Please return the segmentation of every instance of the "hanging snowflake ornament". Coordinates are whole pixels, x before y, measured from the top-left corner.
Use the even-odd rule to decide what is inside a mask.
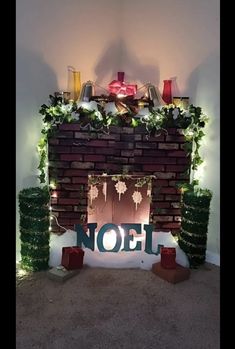
[[[121,181],[118,181],[115,185],[116,190],[119,195],[119,202],[120,200],[121,194],[124,194],[127,189],[125,182]]]
[[[107,196],[107,182],[105,182],[107,181],[103,182],[103,185],[102,192],[105,198],[105,202],[106,202]]]
[[[151,183],[148,183],[147,192],[147,196],[150,197],[151,197],[151,191],[152,187]]]
[[[92,201],[96,198],[98,197],[98,190],[96,186],[95,185],[91,185],[90,187],[89,194],[90,200],[92,205]]]
[[[140,192],[138,191],[134,191],[133,195],[132,196],[133,200],[136,205],[136,211],[137,209],[137,205],[141,203],[142,199],[142,196]]]

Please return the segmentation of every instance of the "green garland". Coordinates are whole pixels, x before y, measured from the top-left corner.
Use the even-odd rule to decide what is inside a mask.
[[[181,231],[179,235],[178,243],[180,247],[185,252],[189,259],[190,267],[197,267],[205,262],[205,258],[207,239],[207,233],[209,217],[209,212],[212,195],[211,191],[207,190],[191,188],[190,190],[183,192],[182,199],[182,205],[181,214],[182,218],[181,227]]]
[[[31,271],[36,271],[48,269],[49,253],[49,200],[50,198],[47,186],[43,188],[35,187],[21,190],[19,194],[20,229],[21,249],[21,268]]]
[[[171,104],[155,109],[149,106],[149,113],[146,117],[136,118],[134,113],[129,107],[124,115],[122,111],[114,114],[105,112],[104,105],[97,104],[98,110],[87,109],[79,105],[75,102],[64,101],[61,97],[55,97],[50,95],[49,105],[43,104],[38,112],[43,116],[43,127],[41,131],[42,136],[38,143],[38,150],[40,159],[38,168],[40,172],[39,177],[40,183],[45,183],[47,174],[47,149],[48,139],[57,132],[59,124],[74,122],[79,123],[83,129],[94,130],[101,132],[109,133],[109,127],[113,125],[118,126],[123,126],[134,127],[142,125],[146,128],[146,132],[150,135],[158,134],[168,128],[174,127],[183,129],[183,133],[186,141],[183,147],[191,158],[191,164],[192,170],[196,170],[198,166],[203,162],[199,153],[200,143],[204,135],[202,130],[209,119],[202,111],[202,109],[191,104],[187,111],[178,107],[179,116],[175,120],[173,113],[175,105]]]

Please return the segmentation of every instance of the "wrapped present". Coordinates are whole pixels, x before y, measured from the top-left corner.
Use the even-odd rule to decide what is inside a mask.
[[[161,266],[166,269],[176,269],[176,249],[172,247],[162,247],[161,250]]]
[[[74,247],[63,247],[62,250],[62,258],[61,265],[65,267],[68,271],[69,270],[81,269],[83,266],[84,251],[79,247],[77,246],[72,246]]]

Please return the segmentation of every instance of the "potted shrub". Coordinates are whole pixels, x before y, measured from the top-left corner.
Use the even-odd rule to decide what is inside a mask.
[[[32,187],[20,191],[19,196],[20,226],[21,254],[21,268],[31,271],[36,271],[48,269],[49,253],[49,241],[50,237],[49,228],[49,200],[50,198],[48,188]]]
[[[190,267],[194,268],[202,264],[204,264],[206,255],[208,226],[210,210],[210,204],[212,196],[212,192],[208,189],[204,189],[194,186],[199,183],[197,181],[193,181],[193,183],[187,186],[181,187],[182,194],[181,211],[181,230],[179,236],[178,243],[180,247],[186,254],[188,256]]]

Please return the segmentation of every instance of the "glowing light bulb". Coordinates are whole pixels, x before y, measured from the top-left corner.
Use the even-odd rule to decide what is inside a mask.
[[[28,274],[29,273],[25,270],[21,269],[20,268],[17,272],[19,276],[24,276]]]
[[[53,181],[51,181],[49,185],[51,189],[56,189],[56,183]]]

